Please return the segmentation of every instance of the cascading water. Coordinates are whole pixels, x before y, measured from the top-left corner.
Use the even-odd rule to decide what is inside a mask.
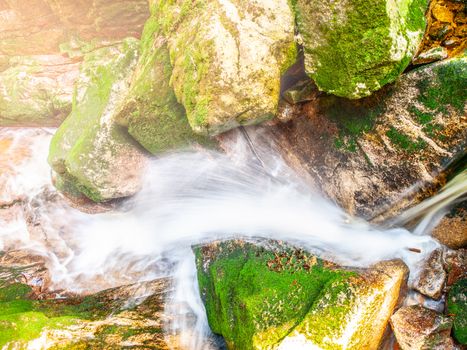
[[[275,157],[275,169],[281,169],[272,175],[256,162],[251,162],[240,157],[235,161],[219,153],[207,151],[172,153],[153,160],[147,171],[143,188],[139,194],[123,203],[116,211],[92,215],[83,213],[61,202],[53,203],[41,202],[36,196],[45,188],[52,192],[46,158],[51,130],[4,130],[0,133],[13,139],[13,144],[1,154],[6,160],[27,143],[29,155],[14,165],[15,183],[4,182],[5,189],[28,195],[27,203],[38,200],[42,205],[36,214],[41,217],[42,234],[28,233],[26,219],[21,214],[9,222],[0,223],[0,249],[25,249],[47,257],[48,265],[52,278],[51,288],[58,287],[77,292],[89,292],[114,286],[168,276],[175,277],[175,291],[167,302],[167,312],[176,316],[167,331],[187,335],[181,339],[189,349],[206,349],[212,347],[205,312],[197,290],[196,271],[191,246],[202,242],[239,236],[273,238],[293,243],[348,266],[365,266],[384,259],[399,258],[404,260],[413,272],[438,244],[431,236],[415,234],[399,227],[383,230],[373,227],[364,221],[349,217],[340,209],[302,183],[279,158]],[[465,173],[460,181],[461,187],[453,185],[432,199],[437,205],[422,204],[440,210],[466,192]],[[422,221],[423,229],[429,226],[425,221],[434,216],[426,215],[426,220]],[[6,181],[8,174],[0,174],[0,181]],[[409,248],[417,248],[422,253],[415,253]]]

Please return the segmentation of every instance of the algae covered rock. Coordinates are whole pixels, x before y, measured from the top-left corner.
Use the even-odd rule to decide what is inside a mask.
[[[453,329],[453,335],[456,340],[463,345],[467,345],[467,279],[465,278],[459,280],[452,286],[447,298],[447,312],[454,317]]]
[[[42,55],[44,56],[14,57],[9,59],[9,67],[0,73],[0,126],[58,126],[71,110],[73,90],[73,85],[78,76],[79,70],[79,64],[69,59],[56,55]]]
[[[240,0],[230,1],[177,0],[169,3],[157,0],[152,3],[162,23],[167,36],[171,62],[173,67],[172,82],[177,98],[185,107],[190,124],[194,131],[201,134],[217,134],[240,125],[246,125],[260,122],[273,117],[278,107],[280,88],[280,75],[295,61],[296,51],[294,40],[294,19],[288,0],[264,1],[244,1]]]
[[[368,98],[353,100],[319,94],[316,88],[314,101],[302,105],[300,115],[283,124],[278,123],[253,127],[251,132],[247,129],[251,143],[261,159],[266,160],[271,158],[269,149],[263,145],[269,142],[288,164],[306,179],[351,214],[379,221],[394,217],[407,208],[416,204],[444,185],[444,175],[448,175],[465,154],[467,135],[467,57],[462,56],[421,67],[403,75],[398,82],[383,89]]]
[[[116,107],[127,94],[130,78],[138,58],[139,40],[129,38],[119,43],[100,48],[85,55],[73,102],[72,112],[62,124],[52,139],[48,160],[54,170],[61,177],[63,186],[75,189],[95,201],[102,201],[134,194],[140,187],[139,181],[146,155],[124,129],[116,124],[113,118]]]
[[[427,309],[421,306],[415,305],[413,306],[406,306],[399,309],[391,318],[391,325],[399,345],[402,350],[453,350],[457,349],[450,335],[452,325],[452,321],[449,317],[439,314],[433,310]]]
[[[110,289],[84,297],[70,296],[66,297],[38,300],[30,286],[20,283],[13,283],[6,285],[0,285],[0,347],[8,349],[28,349],[37,347],[51,349],[80,349],[85,348],[100,349],[123,348],[128,344],[145,348],[168,349],[173,347],[168,344],[163,332],[164,323],[168,321],[164,314],[164,298],[170,290],[170,284],[168,280],[156,280],[148,282]],[[138,295],[143,289],[147,293],[138,303]],[[132,297],[133,304],[128,301]]]
[[[146,22],[141,41],[141,54],[127,95],[122,104],[117,110],[115,119],[122,125],[128,128],[128,133],[150,152],[156,154],[167,150],[182,148],[194,143],[206,143],[207,141],[204,137],[194,134],[187,120],[184,108],[177,100],[170,84],[172,70],[166,39],[162,32],[160,22],[153,13],[151,18]]]
[[[339,280],[333,281],[324,288],[303,319],[282,342],[279,349],[304,348],[331,350],[336,349],[362,350],[369,349],[377,349],[382,341],[389,319],[399,302],[401,289],[404,288],[408,273],[408,267],[400,260],[393,260],[379,263],[372,266],[367,270],[345,280]]]
[[[428,0],[409,0],[389,1],[385,0],[367,1],[356,0],[320,1],[294,0],[298,26],[303,43],[305,55],[305,68],[321,90],[340,96],[350,98],[360,98],[368,95],[395,80],[409,64],[422,38],[426,26],[425,15]]]
[[[234,240],[214,243],[194,248],[201,296],[206,307],[209,324],[214,333],[222,335],[231,349],[269,349],[297,345],[320,346],[324,349],[335,349],[339,342],[348,349],[373,349],[379,344],[388,320],[399,297],[400,288],[408,270],[402,262],[387,262],[362,273],[340,268],[307,252],[273,241],[258,243]]]

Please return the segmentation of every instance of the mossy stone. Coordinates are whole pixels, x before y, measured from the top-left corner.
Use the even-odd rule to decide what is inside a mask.
[[[201,294],[206,307],[209,324],[214,333],[221,334],[231,349],[258,349],[273,348],[302,320],[325,286],[334,281],[343,281],[352,276],[352,272],[326,267],[323,261],[306,252],[274,244],[264,247],[246,242],[241,243],[229,241],[219,243],[212,248],[198,247],[194,248],[198,270],[198,278]]]
[[[466,345],[467,343],[467,279],[464,278],[458,281],[452,286],[447,298],[447,312],[454,317],[453,327],[453,334],[455,339],[461,344]]]
[[[139,41],[131,37],[121,42],[91,51],[84,55],[84,61],[81,67],[80,79],[77,83],[73,100],[72,112],[57,130],[51,142],[48,160],[54,170],[60,175],[68,180],[70,185],[84,194],[91,199],[98,202],[133,194],[136,190],[130,181],[117,181],[129,171],[119,166],[124,157],[127,161],[127,165],[132,164],[130,169],[137,169],[142,153],[135,141],[129,136],[125,129],[114,123],[113,116],[116,108],[127,93],[130,78],[138,58],[139,50]]]
[[[170,78],[172,71],[166,39],[162,33],[159,20],[153,15],[146,23],[141,40],[141,53],[128,94],[119,108],[115,118],[118,123],[127,127],[129,134],[137,140],[142,146],[153,154],[157,154],[168,150],[184,148],[192,144],[198,143],[206,145],[210,145],[210,140],[196,134],[192,131],[185,114],[184,107],[178,103],[170,83]]]
[[[426,26],[425,13],[427,6],[427,0],[400,0],[396,1],[382,0],[337,0],[312,1],[304,0],[293,0],[299,31],[303,42],[305,57],[305,68],[321,90],[343,97],[354,99],[366,96],[395,80],[411,62],[412,57],[422,38]]]

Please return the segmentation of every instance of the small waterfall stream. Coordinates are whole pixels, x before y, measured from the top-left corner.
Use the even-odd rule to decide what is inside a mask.
[[[207,349],[211,347],[205,311],[198,294],[194,258],[190,247],[201,242],[240,236],[253,238],[258,237],[285,240],[348,266],[366,266],[382,259],[401,258],[406,262],[413,274],[427,255],[440,245],[426,234],[433,221],[455,201],[467,193],[466,172],[462,173],[439,194],[403,214],[392,228],[381,229],[361,220],[349,217],[340,209],[303,183],[279,158],[275,158],[275,175],[268,174],[262,166],[243,157],[233,160],[222,154],[210,151],[182,152],[172,153],[153,160],[148,168],[142,192],[127,200],[117,210],[92,215],[80,212],[61,201],[49,203],[37,196],[45,189],[54,191],[50,181],[50,171],[46,161],[48,145],[53,130],[32,129],[16,130],[0,129],[0,133],[11,138],[12,144],[0,157],[13,158],[20,148],[25,148],[26,158],[11,163],[15,174],[14,182],[7,180],[9,172],[0,173],[0,181],[6,189],[4,193],[19,193],[35,204],[43,229],[41,235],[28,232],[25,216],[20,215],[8,222],[0,222],[0,250],[24,249],[46,257],[52,278],[51,286],[78,292],[89,292],[124,284],[168,276],[175,277],[176,289],[167,304],[167,312],[177,315],[168,332],[181,332],[188,349]],[[418,217],[424,218],[412,232],[401,227],[404,223]],[[414,247],[422,253],[413,252]]]

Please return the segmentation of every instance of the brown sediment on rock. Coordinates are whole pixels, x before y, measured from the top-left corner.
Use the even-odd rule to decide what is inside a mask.
[[[430,62],[430,60],[416,59],[423,53],[438,48],[442,49],[447,53],[447,57],[453,57],[461,53],[467,48],[467,10],[465,2],[452,0],[432,0],[427,14],[427,18],[428,22],[426,31],[415,58],[417,64]]]

